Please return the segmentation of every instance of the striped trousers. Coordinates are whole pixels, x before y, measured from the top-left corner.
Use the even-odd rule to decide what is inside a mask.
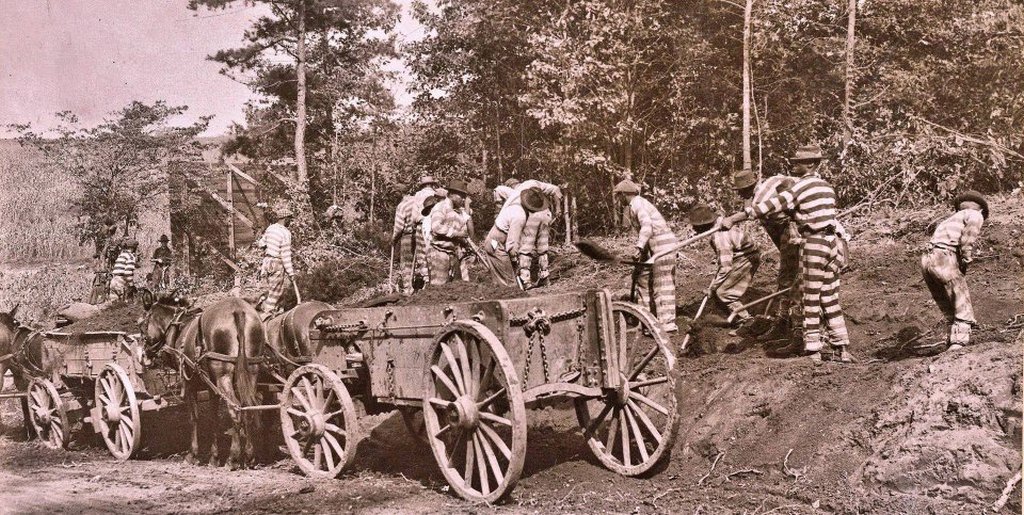
[[[678,330],[676,323],[676,304],[674,279],[677,261],[675,253],[671,253],[656,260],[650,268],[642,267],[638,276],[638,284],[647,288],[639,288],[640,305],[648,305],[657,316],[666,332]],[[676,245],[679,241],[671,231],[653,236],[648,243],[649,255],[653,254]]]
[[[429,281],[429,275],[427,253],[427,247],[424,234],[421,226],[417,224],[414,229],[413,233],[414,239],[414,253],[413,251],[414,261],[413,265],[414,271],[414,276],[418,275],[426,281]]]
[[[413,289],[413,279],[415,259],[414,247],[414,235],[411,233],[403,233],[399,240],[399,278],[398,283],[400,291],[407,295],[412,293]]]
[[[965,345],[969,342],[971,326],[977,324],[966,279],[959,269],[959,260],[956,252],[950,249],[934,247],[931,251],[921,256],[921,267],[924,278],[933,298],[950,325],[949,343]]]
[[[111,277],[109,285],[109,300],[112,301],[122,299],[125,295],[127,287],[127,280],[125,276],[115,275]]]
[[[769,236],[780,252],[778,277],[777,282],[777,291],[791,287],[789,294],[781,296],[776,306],[775,316],[780,319],[793,319],[791,308],[793,304],[799,303],[799,287],[800,247],[798,242],[799,236],[792,224],[770,223],[765,223],[764,227]]]
[[[746,255],[734,256],[732,268],[726,276],[724,280],[714,292],[720,301],[734,311],[742,304],[738,301],[747,290],[753,281],[753,277],[760,265],[760,253],[751,253]],[[741,314],[741,318],[747,318]]]
[[[452,276],[458,272],[457,268],[458,258],[455,252],[448,252],[439,249],[432,245],[426,252],[428,264],[430,284],[434,285],[447,284]],[[461,275],[454,275],[455,279],[461,279]]]
[[[831,346],[844,346],[849,344],[849,338],[839,300],[840,276],[838,267],[835,262],[838,235],[811,234],[804,239],[800,249],[800,257],[801,295],[803,311],[803,337],[805,350],[816,352],[822,350],[822,328],[824,324],[825,335]]]
[[[519,256],[519,275],[525,284],[529,284],[531,280],[531,270],[535,257],[538,264],[538,281],[549,276],[549,261],[548,257],[550,233],[550,228],[553,218],[550,208],[530,214],[524,227],[521,238],[521,244]]]
[[[266,296],[261,304],[260,311],[267,313],[274,313],[285,289],[287,278],[283,264],[278,258],[264,257],[261,268],[261,272],[266,289]]]

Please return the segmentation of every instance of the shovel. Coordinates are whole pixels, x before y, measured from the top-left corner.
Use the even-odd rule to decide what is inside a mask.
[[[581,240],[575,243],[575,245],[583,255],[599,261],[635,266],[640,265],[652,265],[656,260],[673,253],[686,246],[700,240],[708,238],[714,234],[719,230],[718,225],[704,232],[691,237],[682,241],[670,248],[662,250],[654,254],[645,261],[636,261],[624,258],[602,247],[592,240]]]
[[[750,302],[741,306],[734,311],[732,311],[727,319],[727,323],[732,323],[739,312],[767,301],[775,298],[791,291],[792,287],[788,287]]]
[[[482,263],[489,273],[496,281],[505,286],[507,286],[507,284],[501,277],[495,269],[493,264],[489,260],[488,256],[485,256],[479,248],[471,239],[467,239],[467,244],[471,251],[477,256],[478,260]]]
[[[389,277],[388,275],[388,293],[393,293],[394,291],[393,272],[394,274],[394,258],[395,248],[394,244],[392,244],[390,252]]]
[[[302,300],[300,292],[294,278],[292,278],[291,282],[296,299],[296,305],[301,304]]]
[[[688,344],[691,338],[692,326],[702,315],[708,302],[710,295],[706,293],[694,317],[691,322],[691,324],[680,345],[677,355],[682,355],[685,351]]]

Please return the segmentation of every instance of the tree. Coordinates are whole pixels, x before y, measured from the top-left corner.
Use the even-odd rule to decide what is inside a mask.
[[[388,76],[382,71],[383,59],[394,56],[394,37],[373,35],[390,31],[397,20],[397,7],[388,0],[262,0],[270,9],[273,15],[261,16],[245,34],[246,46],[220,51],[209,58],[225,65],[225,74],[249,74],[246,84],[268,99],[251,105],[248,113],[249,129],[237,129],[238,139],[230,149],[255,157],[274,159],[282,157],[281,143],[286,137],[291,140],[298,184],[307,189],[314,204],[322,203],[323,180],[309,166],[309,158],[328,153],[336,131],[345,129],[345,116],[356,117],[364,115],[365,105],[384,103],[385,110],[394,104],[384,84]],[[190,0],[189,9],[221,9],[242,0]]]
[[[107,215],[124,222],[126,227],[143,212],[154,207],[155,199],[167,190],[166,166],[171,160],[199,158],[203,147],[195,138],[207,128],[211,116],[204,116],[196,123],[185,126],[171,126],[168,121],[187,112],[188,106],[169,106],[163,101],[147,104],[136,101],[113,114],[114,118],[105,121],[94,127],[82,127],[76,115],[70,112],[57,113],[62,123],[54,132],[34,133],[29,125],[12,126],[20,133],[19,143],[37,148],[52,165],[77,181],[80,190],[72,204],[88,217],[79,226],[82,242],[94,238]]]

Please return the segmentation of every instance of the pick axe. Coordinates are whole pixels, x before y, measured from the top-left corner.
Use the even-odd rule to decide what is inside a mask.
[[[731,312],[727,319],[727,323],[732,323],[738,313],[742,311],[792,291],[792,287],[788,287],[757,299],[743,305]]]

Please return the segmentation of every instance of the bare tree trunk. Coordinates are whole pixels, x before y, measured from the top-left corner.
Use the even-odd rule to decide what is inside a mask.
[[[307,86],[306,81],[306,45],[305,0],[300,0],[298,10],[298,21],[296,53],[297,63],[296,69],[297,89],[296,112],[296,127],[294,144],[297,175],[298,182],[303,189],[307,189],[308,174],[305,147],[305,136],[307,120],[306,103]]]
[[[746,0],[745,4],[743,38],[743,68],[742,72],[743,90],[742,121],[743,169],[749,169],[752,167],[751,150],[751,127],[750,104],[751,100],[750,67],[750,54],[751,24],[753,0]]]
[[[845,89],[845,98],[843,114],[845,127],[844,130],[843,145],[844,151],[848,145],[852,142],[853,134],[852,105],[854,74],[854,55],[857,0],[849,0],[848,7],[848,21],[846,47],[846,66]]]

